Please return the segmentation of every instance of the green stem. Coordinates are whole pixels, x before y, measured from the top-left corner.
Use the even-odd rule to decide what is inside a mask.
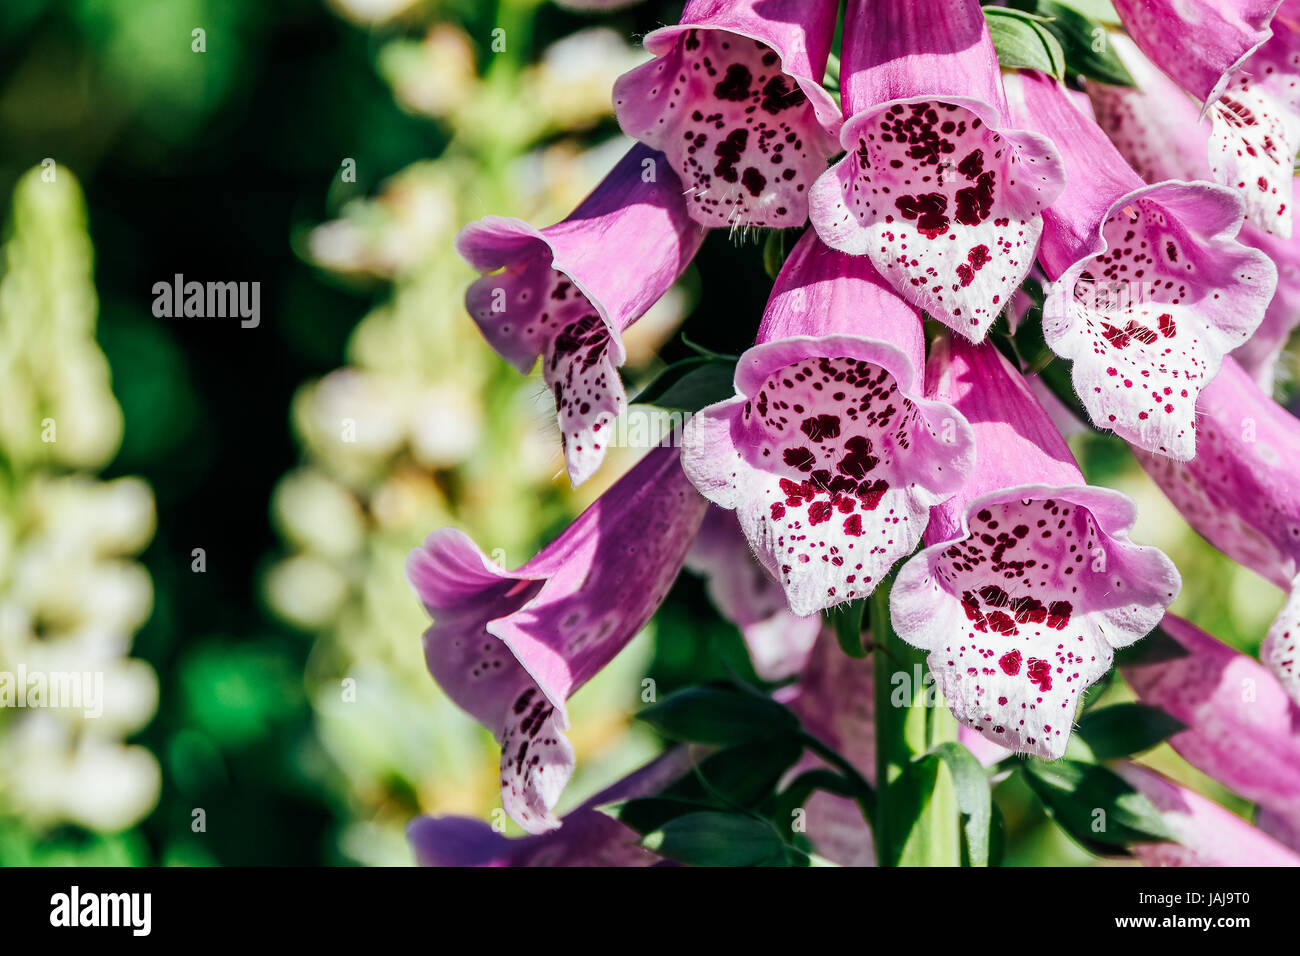
[[[925,653],[903,642],[892,628],[889,611],[889,595],[893,578],[883,581],[872,595],[871,624],[875,656],[875,702],[877,781],[875,836],[880,865],[958,865],[960,861],[960,820],[955,789],[949,773],[938,760],[928,762],[932,777],[913,762],[941,742],[956,739],[956,722],[927,677]]]

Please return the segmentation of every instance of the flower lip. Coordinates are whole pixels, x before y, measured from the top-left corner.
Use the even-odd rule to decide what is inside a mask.
[[[659,28],[647,34],[644,40],[644,47],[657,57],[670,53],[680,37],[693,30],[717,30],[767,45],[777,56],[780,70],[797,84],[807,98],[815,113],[819,124],[832,136],[838,131],[842,122],[840,110],[832,97],[812,74],[813,66],[809,61],[808,50],[791,54],[771,32],[757,28],[757,24],[745,24],[720,18],[715,22],[682,23]]]
[[[626,134],[664,151],[684,184],[691,216],[705,225],[797,227],[807,220],[807,190],[836,148],[841,119],[837,105],[811,73],[824,66],[827,49],[810,55],[800,22],[779,31],[764,20],[735,11],[694,18],[688,4],[687,22],[651,32],[644,44],[657,58],[622,75],[613,88],[616,118]]]
[[[815,181],[810,196],[810,215],[825,244],[853,255],[867,255],[901,295],[972,340],[980,340],[1032,266],[1042,228],[1041,213],[1064,189],[1064,173],[1055,145],[1040,133],[1011,127],[997,106],[973,97],[923,92],[874,104],[848,118],[839,136],[846,155]],[[938,132],[935,148],[952,152],[916,160],[916,143],[905,150],[876,136],[882,115],[928,104],[948,110],[954,118],[935,125],[956,127],[969,140],[958,149],[948,133]],[[941,160],[937,180],[924,167]],[[943,169],[955,170],[946,184]],[[941,238],[960,241],[936,243]]]
[[[942,535],[926,535],[930,544],[900,568],[891,597],[891,619],[901,638],[930,653],[930,664],[949,705],[958,719],[1001,745],[1055,759],[1063,754],[1080,692],[1110,669],[1114,649],[1134,642],[1156,626],[1181,584],[1176,568],[1158,549],[1131,544],[1126,534],[1136,518],[1132,500],[1117,491],[1083,485],[1024,484],[979,495],[961,510],[957,529]],[[1028,576],[1051,575],[1035,587]],[[1061,513],[1059,527],[1041,530]]]
[[[456,251],[468,264],[486,274],[472,283],[466,297],[471,315],[477,318],[478,312],[470,303],[489,297],[500,283],[502,270],[544,262],[546,268],[562,274],[579,292],[599,317],[608,333],[615,365],[622,365],[626,358],[620,330],[614,325],[602,300],[581,280],[582,271],[562,261],[561,254],[542,231],[529,223],[514,217],[488,216],[463,227],[455,242]],[[517,335],[498,331],[499,327],[480,323],[480,327],[493,348],[522,373],[528,374],[541,354],[541,350],[529,348]]]
[[[1044,338],[1053,351],[1072,362],[1071,377],[1077,394],[1096,422],[1140,446],[1183,462],[1196,454],[1195,402],[1200,390],[1218,374],[1225,355],[1245,342],[1259,325],[1276,282],[1276,268],[1265,253],[1237,241],[1243,213],[1242,200],[1232,189],[1205,182],[1166,181],[1133,189],[1111,203],[1095,233],[1049,291],[1043,313]],[[1082,276],[1113,248],[1105,230],[1123,218],[1152,228],[1153,243],[1143,254],[1153,268],[1133,271],[1142,276],[1137,297],[1129,297],[1129,308],[1120,307],[1112,315],[1074,304]],[[1156,370],[1166,374],[1164,385],[1149,376],[1152,369],[1139,370],[1145,379],[1121,375],[1126,346],[1133,341],[1141,348],[1157,343],[1167,356],[1180,344],[1189,367],[1162,361]],[[1201,277],[1208,269],[1221,269],[1226,282],[1206,281]],[[1088,327],[1092,322],[1075,312],[1097,312],[1101,334]],[[1152,406],[1134,412],[1154,386]],[[1179,293],[1171,303],[1167,291],[1175,281]],[[1149,312],[1162,314],[1143,323],[1143,304]],[[1143,400],[1135,404],[1127,399],[1140,392]],[[1194,326],[1196,335],[1188,337],[1186,324]],[[1138,279],[1118,280],[1130,286]]]

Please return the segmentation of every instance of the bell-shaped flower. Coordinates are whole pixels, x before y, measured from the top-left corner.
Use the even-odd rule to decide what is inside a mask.
[[[833,39],[838,0],[688,0],[678,25],[650,32],[643,42],[656,58],[619,78],[612,91],[615,113],[624,133],[663,152],[685,186],[690,216],[707,226],[792,228],[806,222],[808,189],[838,148],[839,112],[833,99],[821,85]]]
[[[780,584],[755,557],[733,513],[711,504],[686,560],[686,567],[706,577],[709,596],[721,614],[739,629],[747,647],[756,676],[767,681],[783,681],[802,669],[822,627],[820,614],[800,616],[790,611]]]
[[[1300,421],[1265,394],[1230,356],[1215,380],[1202,392],[1198,405],[1198,454],[1183,464],[1140,452],[1136,457],[1193,528],[1225,554],[1291,593],[1291,598],[1278,616],[1260,653],[1293,698],[1300,701],[1300,602],[1295,581],[1300,570],[1300,485],[1294,463],[1300,459]]]
[[[416,818],[407,828],[407,835],[419,865],[445,867],[575,867],[579,866],[634,867],[661,865],[664,859],[639,845],[640,835],[601,810],[601,806],[658,794],[689,771],[691,763],[688,748],[677,747],[604,790],[564,816],[562,828],[522,838],[509,838],[483,820],[456,816]]]
[[[1269,26],[1280,0],[1113,0],[1114,8],[1125,28],[1143,52],[1199,102],[1208,105],[1214,103],[1228,86],[1230,79],[1270,36]]]
[[[1135,856],[1146,866],[1300,867],[1300,856],[1242,818],[1202,795],[1170,780],[1151,769],[1125,761],[1115,768],[1119,775],[1150,802],[1176,841],[1137,844],[1131,848]]]
[[[1090,116],[1084,114],[1055,80],[1032,70],[1007,77],[1006,85],[1012,120],[1051,135],[1067,171],[1067,187],[1046,211],[1039,260],[1053,285],[1043,312],[1043,335],[1054,352],[1071,361],[1074,389],[1094,421],[1142,448],[1185,461],[1195,455],[1195,407],[1198,393],[1217,373],[1225,354],[1246,342],[1261,321],[1276,284],[1276,270],[1266,254],[1237,240],[1242,224],[1242,203],[1231,190],[1207,183],[1165,182],[1147,186],[1130,168]]]
[[[516,219],[491,216],[463,228],[456,242],[457,251],[471,266],[486,274],[469,286],[465,306],[490,345],[521,372],[527,373],[541,357],[543,377],[554,397],[569,476],[575,488],[597,470],[604,456],[612,423],[626,406],[626,395],[617,370],[626,358],[621,334],[669,289],[697,252],[706,231],[688,217],[679,181],[661,154],[636,145],[568,218],[542,230]]]
[[[1268,255],[1277,269],[1277,286],[1260,325],[1245,343],[1233,351],[1232,356],[1265,391],[1271,391],[1279,358],[1284,347],[1300,321],[1300,234],[1283,239],[1246,223],[1239,238]],[[1294,178],[1291,183],[1293,202],[1296,195]]]
[[[505,811],[531,834],[559,826],[552,811],[574,768],[574,751],[563,732],[568,726],[566,699],[611,660],[649,620],[676,577],[707,506],[681,472],[677,449],[657,446],[534,558],[512,572],[492,563],[464,533],[448,527],[435,532],[407,560],[407,577],[434,621],[424,636],[425,657],[432,675],[455,702],[493,732],[502,746],[501,773],[502,799]]]
[[[1184,656],[1131,664],[1123,669],[1125,678],[1142,703],[1157,706],[1187,726],[1168,741],[1185,760],[1229,789],[1280,817],[1300,821],[1300,706],[1290,699],[1276,678],[1256,660],[1232,648],[1183,619],[1166,614],[1161,629],[1187,652]]]
[[[870,658],[852,658],[842,650],[833,632],[827,627],[817,641],[799,677],[796,693],[789,706],[799,717],[805,730],[845,758],[870,783],[875,784],[876,740],[873,662]],[[875,866],[877,861],[872,831],[857,801],[820,790],[813,793],[803,805],[807,836],[817,854],[842,866]],[[826,766],[823,760],[810,752],[795,767],[797,773]],[[870,643],[870,634],[862,633],[863,644]]]
[[[976,468],[960,493],[933,511],[925,539],[927,546],[900,568],[891,593],[891,617],[896,631],[906,642],[929,652],[928,664],[957,720],[1005,747],[1055,759],[1065,751],[1081,691],[1109,671],[1115,650],[1141,638],[1156,625],[1181,586],[1176,568],[1160,550],[1133,544],[1127,537],[1136,517],[1132,500],[1117,491],[1087,486],[1066,445],[1022,378],[992,345],[974,346],[954,336],[946,347],[933,347],[926,394],[955,407],[970,423],[976,437]]]
[[[915,547],[925,529],[930,507],[955,493],[969,473],[973,448],[968,424],[948,406],[923,397],[924,338],[919,315],[887,286],[868,260],[827,249],[809,229],[788,258],[774,286],[753,348],[741,357],[735,374],[736,397],[705,408],[688,422],[683,437],[682,467],[704,496],[722,508],[734,510],[746,539],[765,568],[781,582],[793,613],[803,615],[870,594],[892,565]]]
[[[1138,85],[1121,87],[1091,82],[1087,87],[1100,123],[1125,158],[1147,182],[1209,180],[1233,189],[1243,200],[1249,223],[1283,238],[1291,236],[1293,159],[1300,142],[1300,33],[1287,29],[1256,54],[1247,68],[1235,74],[1222,96],[1201,114],[1200,108],[1124,37],[1112,36],[1114,49]]]
[[[845,121],[840,140],[847,154],[814,184],[810,204],[810,219],[827,245],[854,255],[866,256],[903,297],[972,340],[979,341],[1031,269],[1042,228],[1042,210],[1055,199],[1065,181],[1056,149],[1046,136],[1010,127],[998,61],[978,0],[850,0],[845,18],[841,76]]]

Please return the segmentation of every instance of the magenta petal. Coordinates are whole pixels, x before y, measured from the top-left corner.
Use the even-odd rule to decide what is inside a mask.
[[[1128,32],[1143,51],[1185,90],[1207,105],[1213,103],[1224,90],[1230,77],[1270,35],[1269,26],[1280,0],[1113,0],[1115,9]]]
[[[923,398],[920,377],[923,349],[919,316],[885,286],[868,261],[827,250],[809,230],[788,259],[772,292],[756,345],[742,356],[736,372],[737,397],[703,409],[688,423],[684,436],[682,467],[707,499],[736,513],[746,538],[763,565],[782,582],[792,612],[802,615],[870,594],[889,567],[918,544],[931,506],[957,491],[970,467],[972,448],[967,424],[949,406]]]
[[[1063,156],[1069,185],[1044,215],[1044,234],[1038,257],[1053,284],[1042,319],[1046,344],[1071,363],[1075,390],[1094,421],[1142,448],[1185,461],[1195,454],[1195,403],[1201,388],[1214,377],[1226,353],[1244,343],[1260,323],[1276,283],[1276,270],[1266,255],[1237,241],[1242,219],[1240,202],[1230,190],[1205,183],[1164,182],[1147,187],[1130,169],[1093,120],[1080,111],[1057,82],[1037,72],[1024,72],[1006,82],[1012,119],[1051,135]]]
[[[1300,707],[1289,698],[1277,680],[1258,661],[1229,647],[1187,621],[1168,614],[1162,623],[1163,630],[1189,652],[1186,656],[1126,667],[1123,674],[1141,702],[1161,708],[1188,727],[1170,738],[1170,744],[1189,763],[1248,800],[1300,819]]]
[[[746,644],[757,676],[768,681],[780,681],[792,676],[802,668],[822,626],[821,615],[798,616],[788,609],[784,592],[779,583],[754,556],[733,513],[711,505],[686,560],[686,567],[707,577],[709,595],[721,614],[739,628]]]
[[[891,593],[891,618],[900,638],[929,653],[928,664],[957,720],[1000,745],[1054,759],[1064,753],[1081,691],[1107,672],[1115,649],[1135,642],[1155,626],[1180,587],[1178,572],[1159,550],[1132,544],[1127,537],[1135,517],[1132,501],[1116,491],[1086,486],[1064,443],[1022,379],[992,345],[974,346],[954,338],[947,349],[934,348],[928,394],[949,403],[971,423],[977,445],[976,467],[963,491],[933,511],[924,549],[900,568]]]
[[[691,217],[708,226],[796,228],[807,220],[807,190],[838,148],[837,136],[841,121],[834,101],[821,85],[836,21],[837,0],[690,0],[678,25],[654,31],[645,38],[646,47],[656,58],[620,77],[613,89],[614,110],[624,133],[664,152],[684,184]]]
[[[979,341],[1030,270],[1042,228],[1041,212],[1063,188],[1063,173],[1053,144],[1040,134],[1009,128],[999,69],[980,6],[975,0],[874,0],[849,4],[844,37],[844,103],[847,120],[840,137],[847,155],[819,178],[812,190],[809,216],[825,244],[844,252],[866,256],[902,296],[971,339]]]
[[[1140,765],[1125,762],[1115,767],[1118,773],[1150,801],[1177,842],[1140,844],[1134,847],[1135,854],[1146,866],[1300,866],[1300,857],[1257,828],[1215,802]]]
[[[853,658],[843,652],[833,632],[826,628],[818,640],[798,681],[797,695],[791,705],[807,731],[846,758],[870,783],[875,781],[875,735],[873,661]],[[873,834],[856,801],[818,790],[804,804],[807,835],[817,854],[841,866],[875,866],[876,858]],[[799,772],[826,765],[821,759],[809,753],[794,769]],[[869,635],[863,634],[864,643],[869,642]]]
[[[1272,71],[1268,80],[1248,69],[1234,74],[1223,95],[1201,118],[1197,105],[1123,37],[1113,37],[1114,47],[1139,86],[1121,87],[1089,83],[1088,90],[1097,111],[1097,119],[1124,156],[1148,183],[1169,180],[1211,180],[1233,190],[1243,201],[1248,222],[1284,238],[1291,234],[1292,206],[1291,198],[1292,158],[1300,144],[1300,106],[1293,105],[1295,83],[1300,77],[1300,66],[1288,66],[1285,74],[1264,63],[1259,68]],[[1299,58],[1294,50],[1286,56]]]
[[[540,230],[514,218],[488,217],[464,228],[457,240],[457,251],[471,265],[487,275],[473,283],[466,294],[466,307],[491,346],[523,373],[542,357],[543,376],[555,398],[569,475],[575,487],[597,470],[609,441],[601,436],[626,406],[626,396],[617,371],[625,357],[621,334],[668,290],[696,253],[706,232],[687,216],[679,182],[661,155],[640,145],[632,149],[587,199],[565,221]]]
[[[1137,459],[1194,528],[1219,550],[1285,589],[1300,570],[1300,486],[1294,464],[1300,460],[1300,421],[1266,395],[1229,356],[1215,380],[1202,391],[1198,406],[1198,454],[1191,461],[1179,463],[1160,456],[1138,453]]]
[[[655,854],[639,846],[639,835],[599,809],[603,805],[657,794],[688,771],[691,762],[686,748],[679,746],[593,797],[564,817],[563,826],[555,831],[517,839],[506,838],[484,821],[462,817],[419,817],[408,826],[407,835],[420,865],[447,867],[474,866],[505,866],[528,867],[557,866],[653,866],[663,861]]]
[[[531,833],[559,825],[551,812],[573,769],[573,750],[562,732],[568,726],[566,699],[612,659],[647,622],[675,579],[706,507],[682,473],[675,448],[655,448],[534,558],[512,573],[489,561],[467,536],[451,528],[437,531],[407,559],[407,577],[435,621],[425,635],[426,660],[433,676],[455,702],[495,733],[502,746],[502,799],[507,812]]]
[[[1300,322],[1300,236],[1282,239],[1247,224],[1243,229],[1240,238],[1269,256],[1277,268],[1278,280],[1275,292],[1267,307],[1263,321],[1247,342],[1235,349],[1232,356],[1265,391],[1271,391],[1278,359],[1291,334]]]

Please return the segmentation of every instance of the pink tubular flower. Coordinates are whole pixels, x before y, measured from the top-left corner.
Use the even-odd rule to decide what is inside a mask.
[[[601,792],[565,816],[561,829],[519,839],[508,838],[483,821],[464,817],[419,817],[408,826],[407,835],[420,865],[446,867],[495,867],[602,866],[635,867],[660,865],[662,858],[639,845],[639,835],[599,809],[603,805],[655,795],[681,777],[691,768],[688,749],[679,746]]]
[[[1217,100],[1228,84],[1230,78],[1270,36],[1269,26],[1280,0],[1113,0],[1114,6],[1125,28],[1141,49],[1186,91],[1208,106]]]
[[[762,680],[779,681],[792,676],[802,668],[822,626],[820,614],[801,616],[789,611],[782,587],[754,556],[733,513],[711,504],[686,560],[687,568],[708,577],[708,594],[721,614],[739,628],[748,649],[755,672]]]
[[[1293,157],[1300,144],[1300,34],[1288,29],[1256,54],[1247,69],[1235,74],[1225,93],[1201,118],[1197,105],[1122,36],[1112,37],[1113,47],[1138,85],[1130,88],[1091,83],[1087,86],[1100,123],[1120,151],[1146,181],[1181,180],[1211,180],[1234,190],[1243,199],[1248,222],[1281,237],[1291,236]]]
[[[1300,866],[1300,857],[1262,831],[1213,801],[1145,767],[1124,762],[1115,769],[1126,781],[1146,797],[1159,813],[1166,827],[1176,838],[1177,842],[1137,844],[1132,851],[1145,866]]]
[[[950,404],[972,424],[977,448],[976,468],[959,494],[934,510],[925,538],[927,547],[900,568],[891,595],[891,617],[899,637],[929,653],[929,665],[955,717],[1000,745],[1054,759],[1064,753],[1081,691],[1110,669],[1114,649],[1138,640],[1155,626],[1180,587],[1179,574],[1163,552],[1131,543],[1126,536],[1136,517],[1131,499],[1117,491],[1087,486],[1065,444],[1021,377],[993,346],[974,346],[953,336],[947,350],[934,346],[926,394]]]
[[[1159,707],[1185,724],[1186,728],[1170,738],[1169,743],[1188,762],[1234,792],[1282,816],[1300,821],[1300,707],[1290,699],[1275,677],[1252,658],[1229,647],[1185,620],[1166,614],[1161,628],[1188,652],[1184,657],[1127,666],[1123,675],[1142,702]]]
[[[1300,603],[1294,581],[1300,570],[1300,484],[1296,481],[1295,462],[1300,459],[1300,420],[1275,403],[1229,356],[1216,380],[1203,391],[1198,405],[1199,452],[1193,460],[1182,464],[1139,452],[1139,461],[1193,528],[1231,558],[1251,568],[1292,595],[1272,628],[1260,654],[1295,699],[1300,700],[1300,652],[1296,651],[1300,627]]]
[[[602,434],[626,406],[626,396],[617,370],[626,358],[620,334],[665,293],[694,257],[706,232],[687,216],[679,183],[662,155],[639,145],[631,150],[587,199],[566,220],[541,230],[514,218],[488,217],[464,228],[457,239],[457,251],[472,266],[487,275],[473,283],[466,294],[466,307],[492,348],[525,374],[542,357],[544,378],[554,395],[569,476],[575,488],[598,469],[608,443]]]
[[[1260,323],[1276,283],[1276,269],[1265,254],[1236,240],[1243,221],[1241,203],[1231,190],[1206,183],[1166,182],[1147,186],[1125,162],[1092,119],[1082,113],[1056,81],[1032,70],[1006,78],[1012,121],[1051,135],[1064,161],[1068,186],[1046,211],[1039,260],[1055,285],[1044,310],[1043,330],[1048,346],[1071,362],[1075,390],[1095,422],[1144,449],[1186,461],[1195,454],[1195,403],[1201,388],[1215,376],[1225,354],[1245,342]]]
[[[930,507],[956,493],[970,469],[973,450],[969,427],[949,406],[922,397],[923,335],[919,315],[885,285],[868,260],[828,250],[810,229],[800,240],[779,274],[754,345],[740,358],[735,377],[737,396],[695,414],[684,431],[682,466],[701,493],[716,504],[736,512],[742,531],[764,566],[782,583],[792,612],[802,615],[869,594],[895,561],[915,548],[925,528]]]
[[[1241,240],[1267,254],[1277,268],[1277,286],[1260,325],[1247,341],[1233,352],[1233,357],[1266,392],[1272,389],[1277,362],[1283,349],[1300,320],[1300,236],[1282,239],[1246,223],[1241,234]],[[1292,179],[1293,201],[1296,195]]]
[[[1031,268],[1042,227],[1041,212],[1063,188],[1063,174],[1053,143],[1039,134],[1010,128],[997,58],[978,0],[850,0],[845,22],[842,71],[845,124],[840,137],[847,155],[815,182],[810,202],[810,218],[826,245],[854,255],[866,255],[901,295],[972,340],[979,341]]]
[[[559,826],[551,811],[573,770],[573,749],[562,732],[568,725],[566,699],[615,656],[647,622],[675,579],[706,507],[682,474],[676,449],[661,447],[652,450],[532,560],[510,572],[489,561],[468,537],[453,528],[436,531],[407,560],[407,577],[434,620],[424,637],[426,660],[432,675],[457,704],[494,732],[502,746],[502,800],[506,812],[532,834]]]
[[[807,219],[807,189],[836,151],[840,119],[833,98],[820,86],[830,50],[838,7],[838,0],[688,0],[679,25],[651,32],[644,45],[656,58],[622,76],[614,85],[613,102],[620,126],[630,136],[664,152],[687,189],[691,217],[708,226],[800,227]]]
[[[809,733],[842,755],[869,782],[874,783],[876,755],[873,662],[869,659],[854,659],[842,651],[832,631],[826,629],[816,643],[800,677],[792,707]],[[876,866],[876,854],[872,831],[856,801],[818,790],[805,803],[807,834],[817,854],[842,866]],[[826,765],[820,758],[808,753],[795,769],[800,772]],[[864,644],[871,636],[862,634]]]

